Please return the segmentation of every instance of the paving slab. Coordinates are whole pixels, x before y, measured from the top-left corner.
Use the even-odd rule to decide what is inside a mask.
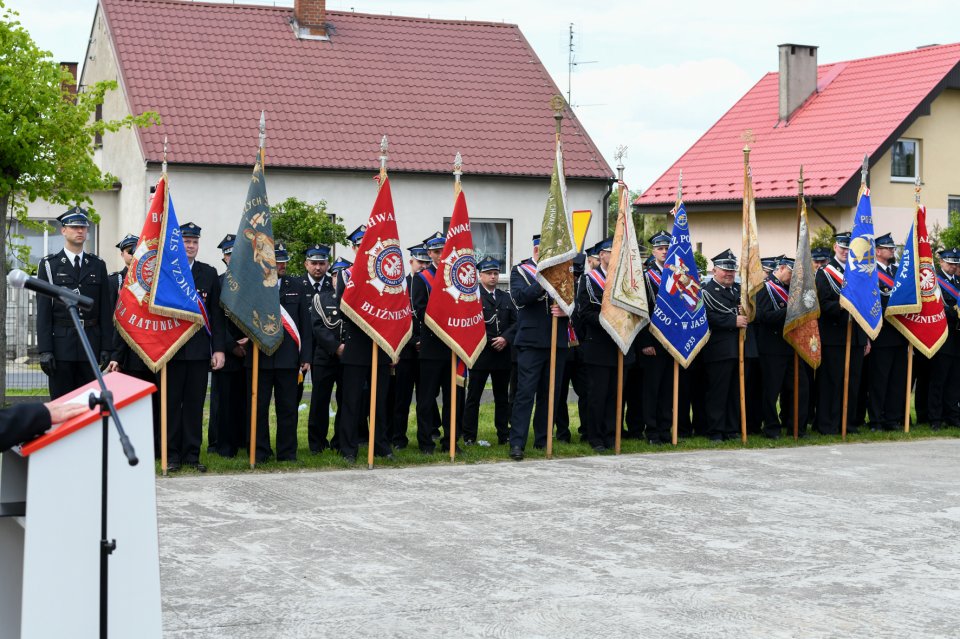
[[[756,450],[726,450],[389,469],[186,477],[158,480],[164,636],[178,639],[368,637],[638,638],[955,637],[960,634],[960,439]]]

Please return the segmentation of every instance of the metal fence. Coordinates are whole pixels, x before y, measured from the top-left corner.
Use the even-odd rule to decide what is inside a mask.
[[[8,289],[8,298],[6,324],[7,347],[5,356],[6,372],[6,388],[8,396],[24,395],[34,397],[48,395],[47,377],[40,369],[38,362],[36,320],[37,301],[35,295],[24,289]]]

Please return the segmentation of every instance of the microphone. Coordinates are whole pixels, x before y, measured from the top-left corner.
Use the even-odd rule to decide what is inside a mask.
[[[26,288],[38,294],[57,299],[66,306],[74,304],[89,311],[94,305],[94,300],[76,291],[52,284],[38,278],[30,276],[20,269],[14,269],[7,276],[8,285],[12,288],[19,289]]]

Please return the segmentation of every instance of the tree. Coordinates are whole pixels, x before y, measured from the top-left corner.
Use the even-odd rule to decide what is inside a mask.
[[[93,121],[97,105],[101,105],[107,92],[116,88],[116,82],[100,82],[75,95],[69,88],[76,82],[72,75],[53,61],[50,53],[39,49],[29,34],[16,19],[17,13],[6,8],[0,0],[0,144],[0,268],[5,278],[8,267],[7,248],[18,249],[11,241],[10,229],[14,220],[30,227],[26,214],[26,203],[42,199],[67,206],[91,203],[90,193],[111,187],[116,178],[102,172],[93,160],[93,136],[131,126],[148,126],[160,122],[157,113],[149,112],[113,121]],[[0,369],[0,404],[6,400],[6,365]],[[0,304],[5,324],[7,309],[7,288],[3,285],[0,289]],[[7,341],[5,331],[0,336],[0,350],[6,358]]]
[[[271,207],[273,227],[275,242],[283,242],[291,258],[287,268],[290,275],[299,275],[304,273],[303,258],[306,249],[315,244],[321,244],[329,246],[346,242],[346,234],[341,218],[333,216],[326,211],[326,203],[323,199],[314,205],[292,197]]]
[[[947,227],[941,227],[940,223],[935,223],[929,233],[929,238],[931,249],[935,256],[941,249],[948,248],[954,248],[960,246],[960,211],[954,210],[948,211],[948,222]]]
[[[810,240],[812,250],[819,249],[825,249],[831,252],[835,243],[834,230],[829,226],[820,226],[813,234]]]

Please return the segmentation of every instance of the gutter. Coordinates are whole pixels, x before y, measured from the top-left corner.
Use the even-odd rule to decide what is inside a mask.
[[[609,227],[609,199],[612,193],[613,187],[615,180],[611,179],[608,184],[607,189],[602,198],[602,219],[603,221],[602,226],[601,239],[605,239],[607,236],[607,230]]]

